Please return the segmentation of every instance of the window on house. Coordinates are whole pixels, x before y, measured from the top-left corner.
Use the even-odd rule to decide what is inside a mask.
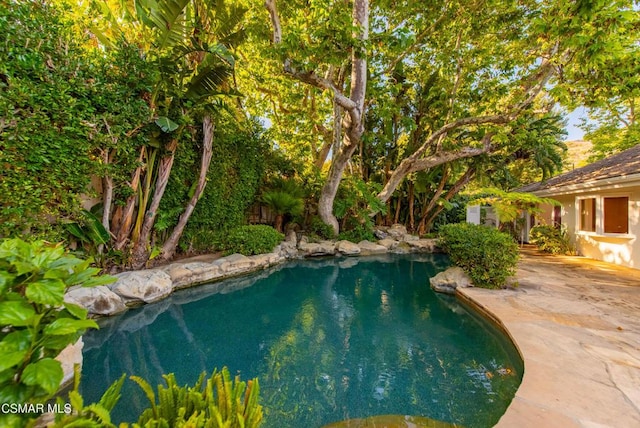
[[[562,215],[561,217],[562,207],[560,206],[554,206],[553,208],[552,221],[554,227],[557,228],[561,228],[562,222]]]
[[[605,197],[603,200],[604,224],[604,233],[617,233],[624,234],[628,233],[628,197]]]
[[[586,199],[580,199],[580,230],[582,231],[595,232],[596,228],[596,198],[588,198]]]

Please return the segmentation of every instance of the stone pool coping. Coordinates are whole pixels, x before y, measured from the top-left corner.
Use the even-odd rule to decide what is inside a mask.
[[[476,288],[457,289],[458,297],[468,302],[499,324],[512,339],[524,361],[524,374],[522,382],[511,404],[496,426],[504,428],[519,427],[640,427],[640,271],[580,257],[542,255],[531,249],[524,249],[517,273],[519,287],[515,289],[491,290]]]

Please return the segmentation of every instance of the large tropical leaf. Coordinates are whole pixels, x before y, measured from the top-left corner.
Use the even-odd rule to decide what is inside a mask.
[[[192,78],[187,87],[185,97],[192,99],[202,98],[213,95],[222,93],[221,86],[232,74],[232,68],[228,65],[221,62],[210,64],[203,63],[201,67],[199,67],[196,75]]]
[[[163,49],[174,45],[180,42],[187,36],[188,28],[185,18],[185,9],[191,0],[136,0],[136,8],[138,15],[143,23],[148,26],[154,28],[158,31],[158,36],[156,43],[158,48]]]
[[[237,46],[245,39],[246,33],[242,25],[247,8],[234,4],[226,8],[225,0],[217,0],[215,8],[213,10],[216,25],[213,33],[218,42],[229,48]]]

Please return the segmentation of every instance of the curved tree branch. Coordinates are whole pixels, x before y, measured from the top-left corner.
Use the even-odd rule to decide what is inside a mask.
[[[527,82],[522,89],[524,100],[510,107],[505,113],[492,115],[462,118],[446,124],[431,134],[413,154],[404,159],[392,173],[388,181],[382,190],[377,196],[382,202],[386,202],[391,196],[395,190],[409,173],[420,171],[458,159],[476,156],[486,153],[490,150],[490,141],[493,136],[492,132],[484,136],[482,148],[467,147],[445,152],[436,151],[433,155],[425,157],[425,153],[437,142],[446,137],[449,132],[463,127],[489,124],[500,125],[506,124],[514,120],[521,114],[523,110],[530,106],[543,89],[555,71],[553,65],[549,59],[544,59],[540,65],[525,81]]]
[[[491,151],[491,140],[495,134],[493,133],[487,133],[482,140],[482,147],[465,147],[461,149],[437,153],[427,157],[421,158],[413,155],[404,159],[392,174],[384,187],[377,196],[384,204],[389,199],[395,190],[409,173],[420,171],[460,159],[477,156]],[[472,119],[480,120],[484,118],[467,118],[455,122],[451,125],[458,123],[460,127],[467,123]],[[428,140],[434,141],[438,138],[434,134]],[[495,122],[484,122],[480,121],[479,123],[497,123]]]

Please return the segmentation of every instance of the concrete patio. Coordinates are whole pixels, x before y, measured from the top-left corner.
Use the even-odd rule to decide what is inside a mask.
[[[518,270],[519,288],[499,291],[474,288],[458,289],[460,297],[473,303],[499,322],[511,336],[523,356],[525,370],[522,383],[512,403],[497,425],[504,428],[520,427],[640,427],[640,271],[580,257],[544,255],[531,248],[524,248]]]

